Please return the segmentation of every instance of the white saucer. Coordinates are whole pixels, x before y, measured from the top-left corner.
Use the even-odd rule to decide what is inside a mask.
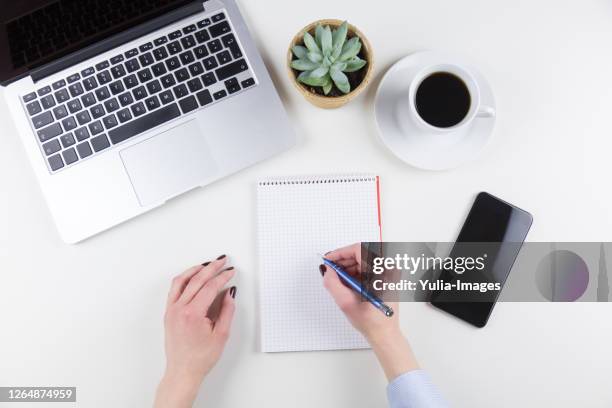
[[[377,91],[375,103],[375,116],[380,136],[384,144],[398,157],[405,162],[415,167],[428,170],[444,170],[456,167],[476,157],[482,150],[492,134],[496,117],[476,117],[469,128],[441,134],[425,131],[416,124],[407,110],[406,104],[401,102],[406,101],[409,86],[416,74],[427,66],[449,63],[460,65],[469,71],[476,80],[480,88],[482,105],[495,108],[495,101],[490,86],[482,74],[467,62],[454,55],[433,51],[422,51],[410,55],[400,60],[387,71],[382,79]]]

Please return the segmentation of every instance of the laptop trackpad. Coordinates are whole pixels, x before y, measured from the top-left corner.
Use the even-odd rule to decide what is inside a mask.
[[[197,120],[192,120],[139,143],[119,152],[141,206],[148,206],[162,203],[167,200],[191,189],[202,185],[214,178],[218,170],[209,149],[203,132],[200,128]]]

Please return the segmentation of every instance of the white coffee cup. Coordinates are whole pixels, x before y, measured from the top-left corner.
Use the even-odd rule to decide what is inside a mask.
[[[466,69],[455,64],[449,63],[428,66],[420,70],[414,77],[409,86],[407,103],[409,114],[413,122],[421,128],[429,133],[444,133],[455,132],[467,128],[477,118],[490,118],[495,116],[495,108],[481,104],[481,97],[480,88],[474,76]],[[438,127],[431,124],[426,121],[420,116],[416,106],[416,95],[420,85],[427,78],[436,73],[449,73],[459,78],[465,84],[470,95],[470,106],[466,115],[459,123],[449,127]]]

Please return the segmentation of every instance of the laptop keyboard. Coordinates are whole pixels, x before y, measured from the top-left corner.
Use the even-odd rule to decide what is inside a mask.
[[[30,118],[41,148],[51,172],[55,172],[103,152],[111,147],[157,126],[228,97],[256,83],[241,50],[231,26],[224,13],[219,13],[139,46],[39,89],[22,97],[24,106]]]

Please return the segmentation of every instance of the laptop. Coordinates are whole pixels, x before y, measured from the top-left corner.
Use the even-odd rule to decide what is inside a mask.
[[[289,148],[295,143],[295,136],[274,86],[234,0],[21,0],[3,4],[0,14],[0,82],[10,113],[61,236],[65,242],[75,243],[163,204],[170,199],[195,188],[203,186]]]

